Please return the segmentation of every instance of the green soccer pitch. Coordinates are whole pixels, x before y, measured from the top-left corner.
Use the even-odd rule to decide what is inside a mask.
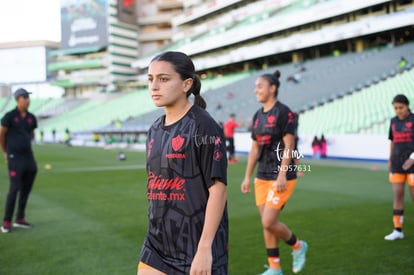
[[[127,160],[123,162],[117,160],[118,150],[106,150],[94,148],[65,147],[61,145],[34,145],[39,171],[27,208],[27,219],[36,226],[31,230],[15,229],[9,234],[0,234],[0,274],[15,275],[69,275],[136,274],[136,266],[142,242],[147,226],[147,215],[145,161],[143,153],[127,152]],[[299,178],[295,192],[283,211],[280,220],[286,223],[298,237],[307,241],[309,246],[306,268],[299,274],[362,274],[414,274],[414,206],[406,191],[405,224],[405,239],[388,243],[382,238],[392,230],[392,192],[387,180],[387,171],[382,167],[375,169],[369,164],[334,161],[314,161],[304,159],[302,163],[308,165],[311,171]],[[229,255],[229,275],[254,275],[264,271],[266,257],[259,216],[255,206],[253,194],[243,195],[240,191],[240,184],[244,175],[245,162],[243,158],[239,163],[228,166],[228,201],[230,232]],[[8,181],[5,163],[0,161],[0,215],[3,215],[5,199],[8,187]],[[284,274],[292,274],[290,248],[284,243],[280,243],[281,263]]]

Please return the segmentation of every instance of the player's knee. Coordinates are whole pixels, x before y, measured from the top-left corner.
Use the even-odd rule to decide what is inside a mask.
[[[266,215],[263,215],[261,221],[262,221],[262,225],[265,230],[270,230],[274,227],[275,223],[275,219]]]

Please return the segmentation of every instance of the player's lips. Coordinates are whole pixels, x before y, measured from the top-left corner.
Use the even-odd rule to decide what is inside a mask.
[[[155,100],[157,100],[161,98],[161,95],[160,95],[154,94],[156,95],[152,95],[152,99]]]

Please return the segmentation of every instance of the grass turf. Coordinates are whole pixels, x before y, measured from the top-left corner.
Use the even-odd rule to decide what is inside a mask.
[[[43,274],[136,274],[136,265],[141,245],[147,226],[146,176],[144,154],[136,152],[127,152],[127,162],[117,161],[117,151],[89,148],[69,148],[59,145],[34,146],[39,169],[38,176],[28,204],[27,218],[36,225],[32,230],[16,229],[10,234],[0,234],[0,274]],[[414,274],[414,223],[413,219],[414,207],[406,193],[405,241],[385,242],[382,237],[392,231],[392,192],[387,180],[387,171],[334,165],[330,161],[315,162],[303,160],[310,165],[311,171],[300,177],[295,192],[283,212],[280,219],[290,227],[298,237],[307,241],[310,247],[306,267],[300,274]],[[241,162],[228,168],[228,201],[230,225],[229,264],[229,274],[252,275],[262,272],[266,259],[260,222],[252,194],[242,195],[239,188],[244,174],[245,162]],[[0,211],[2,216],[8,185],[6,168],[3,162],[0,166]],[[281,242],[281,261],[284,274],[292,274],[290,248]],[[45,164],[51,164],[52,170],[45,170]]]

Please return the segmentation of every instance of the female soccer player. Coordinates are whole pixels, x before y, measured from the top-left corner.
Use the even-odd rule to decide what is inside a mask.
[[[257,162],[258,166],[256,177],[254,181],[256,202],[261,218],[264,231],[264,239],[268,257],[269,267],[262,275],[278,275],[282,274],[279,255],[278,240],[282,239],[292,248],[293,264],[293,272],[297,273],[302,270],[305,264],[307,248],[307,243],[298,239],[287,226],[279,221],[280,212],[293,192],[296,182],[296,171],[292,154],[294,147],[296,122],[292,113],[289,108],[277,99],[278,93],[280,72],[276,70],[275,74],[264,74],[257,79],[255,85],[255,92],[258,102],[262,104],[262,108],[257,111],[253,117],[252,136],[252,146],[248,157],[244,180],[240,189],[244,193],[251,193],[250,184],[252,174]]]
[[[385,240],[392,240],[403,239],[404,235],[402,231],[403,227],[404,201],[404,196],[405,182],[407,181],[409,186],[412,199],[414,200],[414,138],[414,114],[411,113],[409,106],[409,99],[404,95],[400,94],[395,96],[392,102],[396,115],[395,117],[391,119],[389,134],[390,143],[390,147],[389,170],[390,168],[389,179],[394,193],[393,210],[393,216],[394,230],[390,234],[385,236]]]
[[[223,132],[220,127],[205,110],[206,104],[200,94],[201,82],[197,75],[192,60],[182,52],[165,52],[155,57],[151,62],[148,69],[149,91],[155,106],[164,108],[165,114],[156,120],[149,130],[147,137],[147,169],[148,179],[147,188],[149,227],[141,252],[138,270],[138,275],[213,274],[227,274],[228,258],[227,254],[228,232],[228,224],[226,200],[227,164],[226,151]],[[194,97],[194,106],[187,100],[192,93]]]

